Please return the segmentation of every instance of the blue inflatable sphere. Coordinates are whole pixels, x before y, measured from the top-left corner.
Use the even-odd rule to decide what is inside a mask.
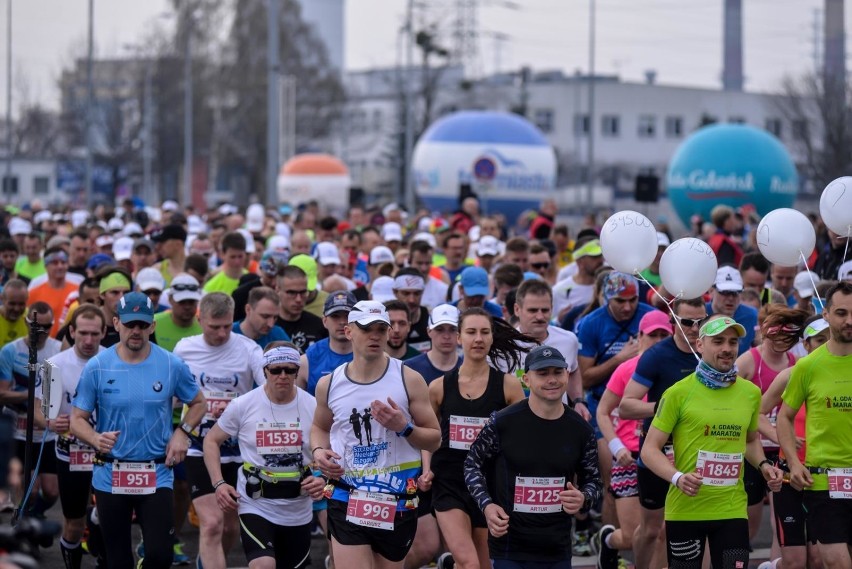
[[[677,150],[670,163],[667,175],[668,196],[675,210],[685,225],[689,226],[691,217],[695,214],[701,215],[705,221],[709,221],[711,209],[720,204],[738,207],[752,204],[761,216],[777,208],[792,207],[799,189],[798,175],[792,159],[782,143],[766,131],[748,125],[718,124],[702,128],[686,139]]]

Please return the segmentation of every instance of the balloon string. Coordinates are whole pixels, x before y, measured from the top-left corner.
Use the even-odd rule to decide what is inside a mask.
[[[820,297],[817,288],[816,282],[810,269],[807,263],[807,259],[805,258],[804,254],[800,249],[800,254],[803,261],[805,269],[808,275],[814,291],[815,296],[820,303],[820,307],[824,305],[823,301]],[[848,238],[847,240],[847,247],[848,245]]]
[[[691,342],[688,341],[686,333],[681,324],[680,320],[674,312],[673,307],[673,303],[683,295],[679,294],[670,300],[668,300],[660,294],[656,287],[637,271],[635,271],[634,276],[649,286],[649,287],[659,299],[663,302],[671,316],[673,321],[686,341],[687,345],[698,362],[701,359],[693,347]]]
[[[844,263],[847,259],[848,250],[849,250],[850,235],[852,235],[852,226],[849,226],[847,229],[846,241],[845,246],[843,259]]]

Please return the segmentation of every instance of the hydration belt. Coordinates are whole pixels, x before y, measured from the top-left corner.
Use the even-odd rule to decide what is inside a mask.
[[[312,475],[310,468],[304,467],[297,471],[285,472],[274,472],[265,470],[246,462],[242,465],[245,478],[245,492],[252,499],[264,498],[271,499],[292,499],[300,497],[302,493],[301,482],[307,477]]]

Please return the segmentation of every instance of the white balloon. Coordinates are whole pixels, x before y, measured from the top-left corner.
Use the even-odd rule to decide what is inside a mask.
[[[829,183],[823,191],[820,198],[820,214],[825,225],[830,229],[841,236],[852,237],[852,177],[847,176],[836,179]]]
[[[602,227],[600,241],[604,258],[612,267],[618,271],[631,274],[640,272],[648,267],[655,259],[658,249],[657,232],[651,221],[643,214],[630,210],[625,210],[616,213],[609,217]]]
[[[797,266],[803,257],[808,258],[814,249],[816,240],[815,231],[811,222],[805,215],[796,210],[788,208],[781,208],[769,212],[761,221],[757,228],[756,241],[760,252],[772,263],[783,266]]]
[[[661,257],[659,271],[662,283],[666,290],[676,297],[688,299],[701,297],[714,283],[718,266],[716,257],[712,249],[702,240],[690,237],[676,240],[668,246]]]

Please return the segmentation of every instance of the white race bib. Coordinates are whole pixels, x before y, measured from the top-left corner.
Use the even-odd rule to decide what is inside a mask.
[[[852,468],[830,468],[827,473],[828,477],[829,495],[831,499],[852,499]]]
[[[449,448],[465,450],[469,450],[472,444],[476,439],[482,429],[488,421],[488,418],[470,417],[451,415],[449,425]]]
[[[696,466],[697,471],[702,475],[704,485],[719,487],[724,487],[735,486],[739,480],[743,462],[743,457],[742,453],[717,453],[705,451],[699,451]]]
[[[545,513],[556,513],[562,511],[562,505],[559,495],[565,487],[565,477],[524,477],[518,476],[515,483],[514,502],[514,511],[519,512],[540,514]]]
[[[204,417],[204,421],[216,421],[222,414],[229,403],[238,396],[237,392],[218,392],[210,391],[204,393],[207,405],[207,409]]]
[[[302,449],[302,431],[300,427],[300,422],[287,422],[281,423],[265,422],[257,423],[256,432],[256,443],[258,454],[262,455],[285,454],[292,454],[301,453]]]
[[[354,490],[350,494],[347,509],[346,520],[359,526],[394,531],[394,519],[396,511],[396,499],[393,495]]]
[[[77,444],[70,444],[68,453],[69,457],[69,471],[74,472],[92,472],[93,466],[95,455],[95,450],[87,445]]]
[[[151,462],[136,463],[134,462],[126,462],[112,464],[112,494],[139,495],[147,495],[156,493],[156,465]]]

